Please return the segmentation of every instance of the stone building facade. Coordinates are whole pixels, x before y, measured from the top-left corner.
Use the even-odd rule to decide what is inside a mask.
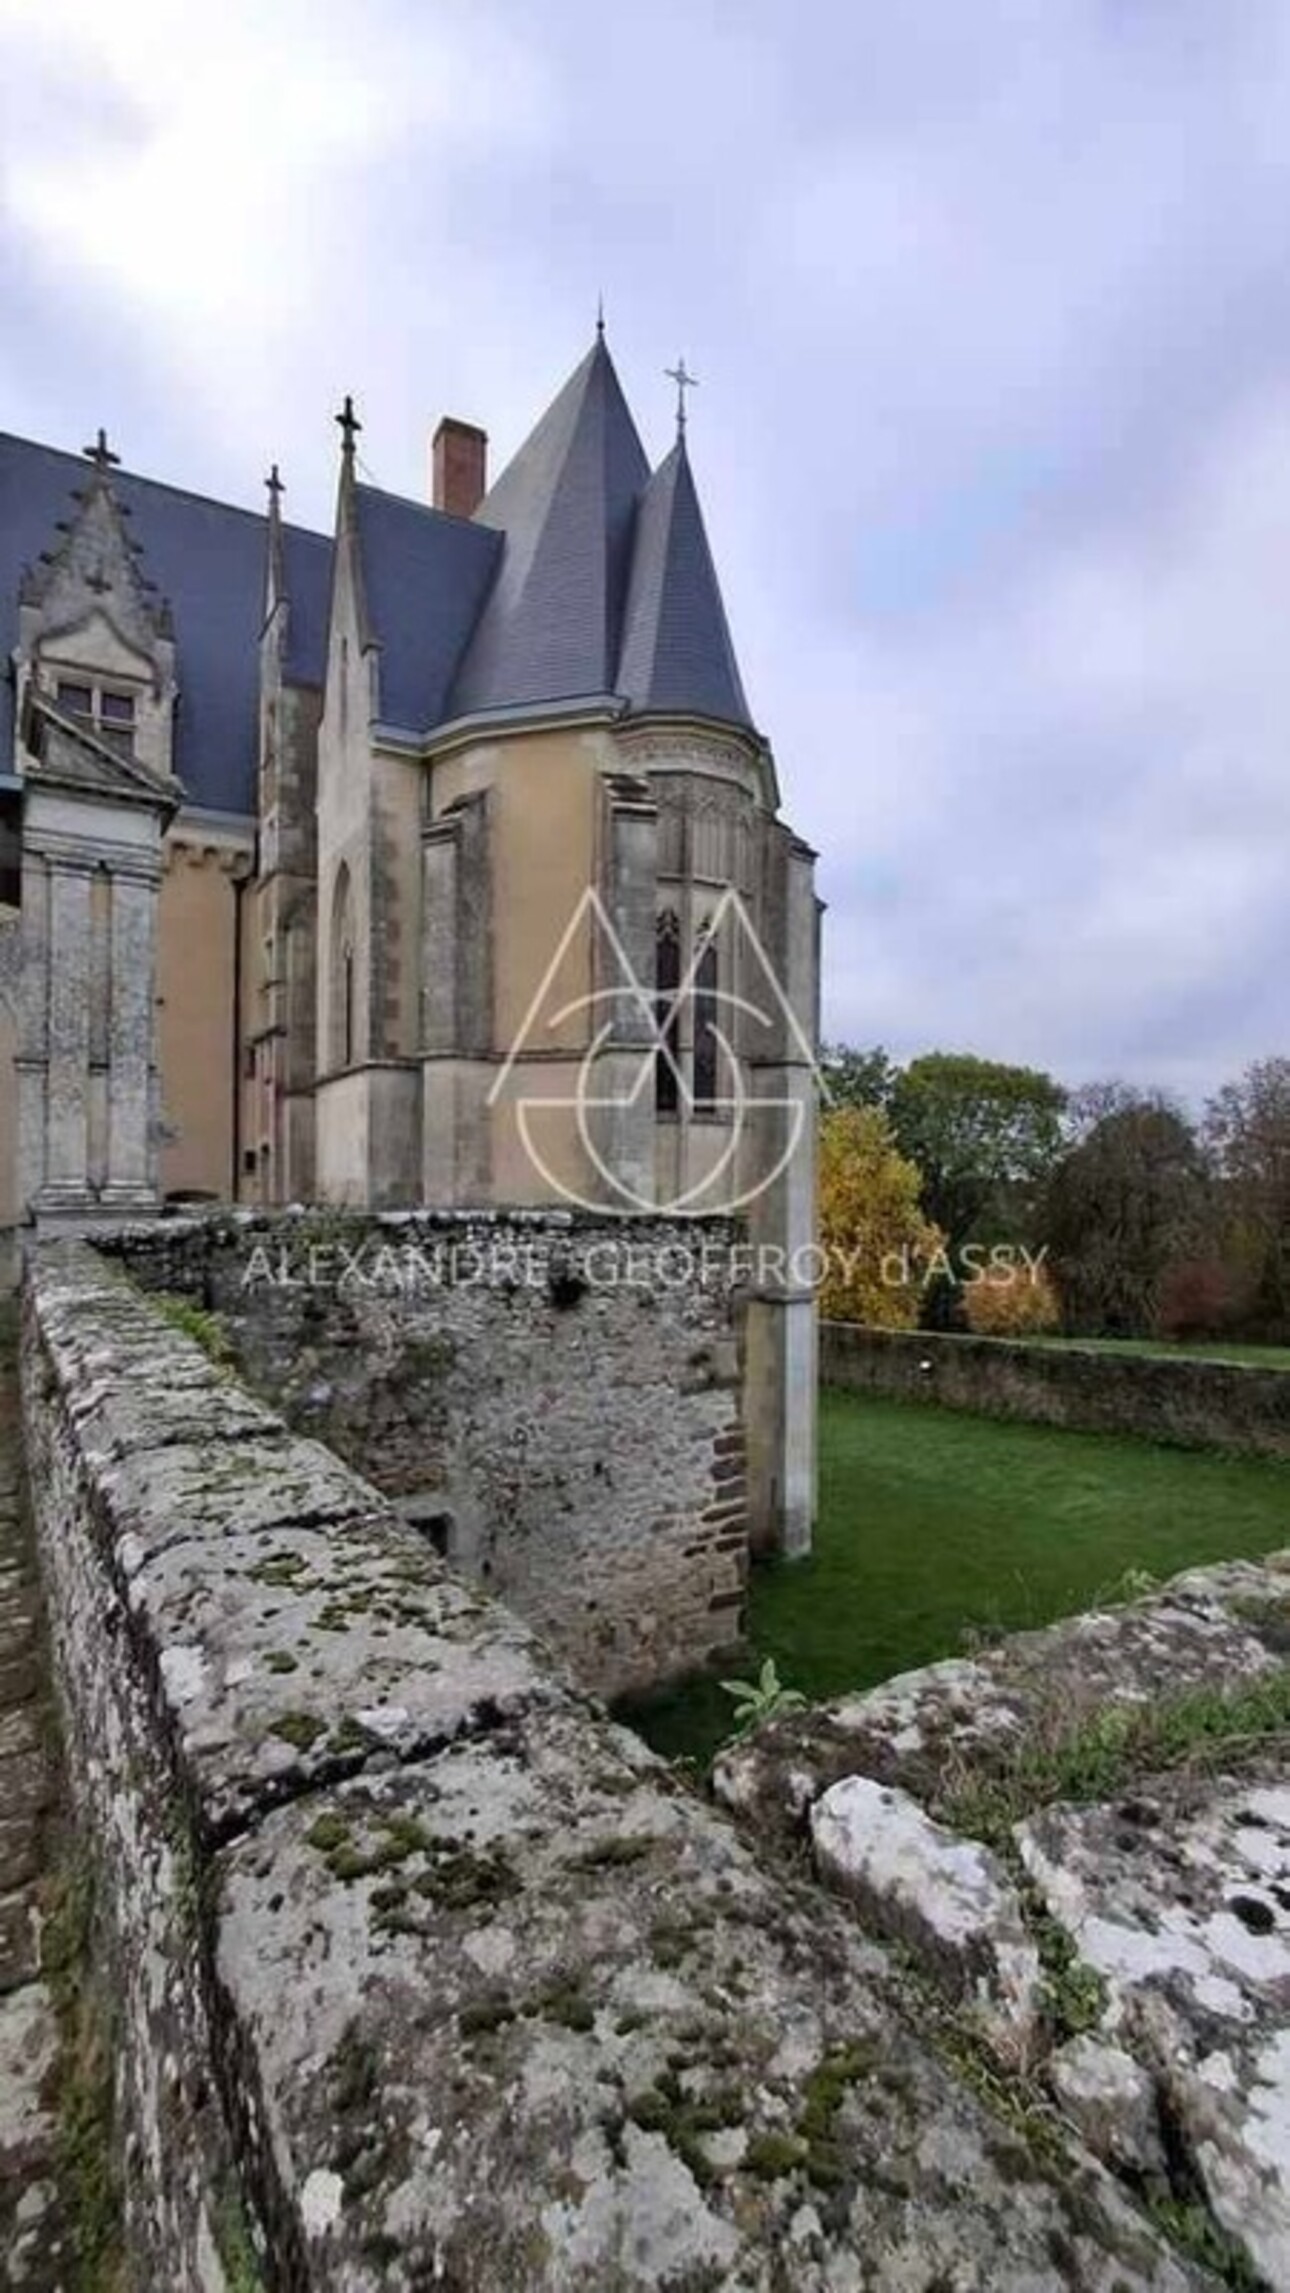
[[[261,519],[122,472],[101,437],[84,461],[0,437],[0,592],[10,679],[0,715],[0,1077],[0,1227],[138,1209],[185,1197],[362,1208],[571,1204],[599,1212],[742,1212],[751,1244],[743,1318],[751,1519],[756,1542],[802,1550],[813,1514],[814,1331],[800,1248],[811,1240],[818,923],[810,850],[781,819],[775,763],[744,696],[680,420],[674,449],[651,471],[600,329],[590,350],[491,488],[482,431],[446,420],[434,438],[430,503],[392,496],[359,478],[356,414],[345,402],[334,533],[312,534],[285,521],[276,467]]]

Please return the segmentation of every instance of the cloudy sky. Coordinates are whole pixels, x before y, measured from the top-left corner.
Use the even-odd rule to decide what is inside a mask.
[[[1072,1082],[1113,1072],[1197,1097],[1255,1054],[1290,1050],[1290,10],[1282,0],[816,0],[656,0],[645,10],[575,0],[223,0],[219,9],[144,0],[0,0],[0,426],[76,448],[103,421],[132,467],[251,504],[275,455],[300,522],[330,521],[338,395],[354,390],[369,473],[384,486],[422,492],[428,429],[445,409],[484,423],[498,468],[587,345],[603,287],[612,349],[650,452],[670,444],[672,392],[661,371],[682,350],[698,376],[692,449],[752,706],[775,743],[790,817],[821,851],[828,1034],[908,1053],[937,1044],[1045,1064]]]

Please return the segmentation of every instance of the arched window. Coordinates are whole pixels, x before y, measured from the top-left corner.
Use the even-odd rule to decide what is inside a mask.
[[[717,946],[709,925],[705,924],[699,933],[694,1002],[694,1099],[696,1112],[712,1114],[715,1105],[718,1074],[717,1003],[719,979]]]
[[[656,1055],[655,1090],[656,1113],[673,1115],[678,1109],[680,1091],[679,1057],[680,1053],[680,1017],[677,997],[681,982],[681,936],[679,919],[675,911],[667,909],[658,916],[656,928],[656,993],[655,1016],[661,1042]]]
[[[346,1068],[353,1064],[355,1053],[355,962],[351,880],[347,864],[342,863],[338,871],[333,892],[330,942],[330,1064],[333,1069]]]

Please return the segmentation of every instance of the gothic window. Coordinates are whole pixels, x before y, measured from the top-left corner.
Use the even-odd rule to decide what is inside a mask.
[[[656,928],[656,992],[655,1017],[660,1036],[660,1045],[656,1055],[655,1084],[655,1107],[658,1114],[676,1114],[679,1102],[680,1017],[677,997],[681,982],[681,939],[679,917],[670,908],[659,915]]]
[[[697,1112],[710,1114],[715,1111],[718,1070],[717,1007],[719,977],[717,947],[709,926],[705,924],[699,936],[694,999],[694,1099]]]
[[[346,1068],[353,1064],[355,1052],[355,964],[351,885],[348,866],[343,862],[337,875],[333,898],[331,935],[330,998],[331,1065],[333,1069]]]

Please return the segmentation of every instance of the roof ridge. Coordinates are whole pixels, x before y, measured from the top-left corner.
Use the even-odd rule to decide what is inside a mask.
[[[247,518],[260,525],[267,523],[266,513],[190,488],[183,487],[163,478],[155,478],[121,463],[114,471],[114,482],[125,478],[181,499],[219,509],[230,515]],[[89,466],[82,454],[0,429],[0,444],[13,444],[67,463],[71,471],[83,471]],[[284,530],[329,543],[332,537],[327,532],[289,520],[283,520]]]

